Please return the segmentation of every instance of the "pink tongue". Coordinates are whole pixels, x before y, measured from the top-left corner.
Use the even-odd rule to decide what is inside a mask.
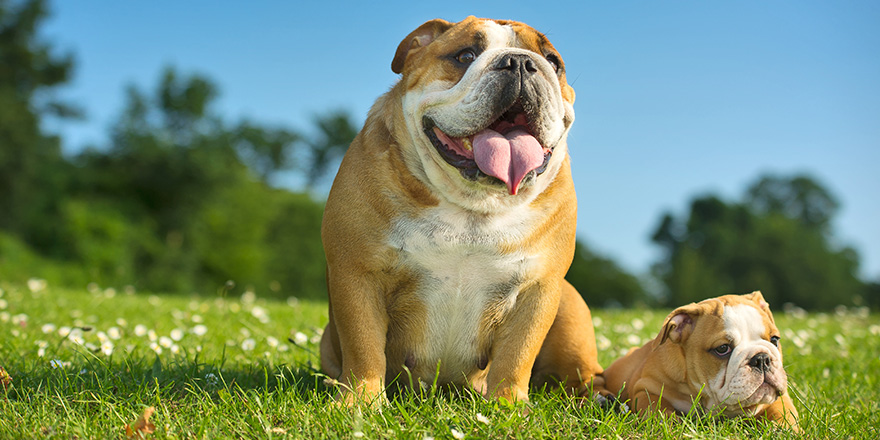
[[[520,184],[526,174],[542,165],[544,160],[544,154],[543,149],[535,137],[520,129],[512,130],[504,136],[493,130],[487,129],[476,134],[472,142],[474,153],[474,158],[480,170],[503,181],[508,187],[510,195],[516,195]]]

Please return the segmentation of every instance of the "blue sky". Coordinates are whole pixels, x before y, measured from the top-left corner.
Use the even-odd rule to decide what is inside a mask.
[[[579,206],[578,234],[595,249],[640,274],[660,255],[649,239],[664,210],[683,215],[693,197],[713,192],[729,200],[740,197],[746,186],[768,171],[783,175],[805,172],[817,177],[843,204],[834,226],[839,243],[855,247],[862,257],[862,275],[880,280],[880,19],[880,1],[603,2],[361,2],[343,5],[332,2],[271,1],[253,2],[156,0],[142,3],[101,0],[86,2],[54,1],[42,34],[60,50],[73,53],[77,60],[75,79],[60,94],[86,109],[86,121],[49,124],[49,128],[62,134],[67,152],[78,152],[84,144],[105,144],[109,125],[122,108],[125,87],[130,84],[151,90],[164,66],[172,65],[184,72],[205,74],[220,86],[221,95],[216,110],[230,120],[243,118],[307,129],[313,114],[336,108],[348,109],[361,123],[373,101],[398,79],[389,66],[399,40],[423,22],[436,17],[457,21],[469,15],[522,21],[547,34],[564,58],[569,81],[577,92],[576,120],[569,139]]]

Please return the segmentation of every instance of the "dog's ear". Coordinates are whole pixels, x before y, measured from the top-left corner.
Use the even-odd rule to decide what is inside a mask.
[[[399,45],[391,65],[393,73],[402,73],[407,56],[412,52],[428,45],[441,34],[450,28],[455,24],[442,19],[435,19],[424,23],[404,38]]]
[[[676,309],[667,316],[660,333],[660,337],[654,348],[657,348],[668,340],[678,344],[684,342],[689,336],[694,328],[696,320],[701,313],[701,309],[694,302]]]
[[[769,305],[764,298],[760,291],[755,291],[748,294],[743,295],[743,297],[752,301],[756,303],[760,309],[769,309]]]
[[[765,299],[760,291],[755,291],[751,293],[743,295],[743,297],[749,300],[753,301],[760,310],[768,315],[771,321],[775,323],[771,312],[769,307],[769,303]]]

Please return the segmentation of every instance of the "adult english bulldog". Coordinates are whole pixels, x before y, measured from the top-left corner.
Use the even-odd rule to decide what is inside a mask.
[[[727,415],[766,418],[798,430],[797,412],[787,391],[787,377],[782,364],[782,353],[779,346],[780,336],[768,304],[759,291],[744,295],[727,295],[680,307],[668,315],[660,332],[655,339],[612,363],[603,374],[609,392],[630,403],[638,411],[658,410],[668,413],[689,413],[694,410],[706,410]]]
[[[375,102],[362,129],[345,155],[327,201],[321,232],[328,266],[329,320],[321,344],[322,371],[342,382],[339,398],[347,404],[384,398],[385,387],[392,382],[454,384],[474,387],[485,396],[525,402],[530,383],[559,383],[576,394],[602,390],[590,311],[575,289],[564,280],[575,248],[576,203],[565,139],[574,119],[574,90],[566,83],[563,59],[545,36],[523,23],[470,17],[456,24],[439,19],[426,22],[401,41],[390,67],[402,76],[393,88]]]

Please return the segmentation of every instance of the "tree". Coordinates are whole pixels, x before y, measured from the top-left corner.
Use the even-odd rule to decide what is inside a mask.
[[[92,148],[75,159],[79,170],[73,201],[66,203],[72,221],[65,222],[67,258],[85,265],[96,280],[131,283],[152,290],[183,292],[209,289],[233,279],[238,286],[258,288],[262,293],[324,297],[324,259],[320,239],[321,205],[308,196],[270,187],[267,182],[273,173],[294,167],[309,143],[325,143],[325,137],[314,141],[286,128],[268,128],[252,121],[230,124],[211,111],[218,89],[202,75],[182,75],[170,67],[164,71],[154,92],[148,94],[130,86],[126,107],[111,131],[111,143],[103,148]],[[347,118],[333,120],[337,127],[351,126]],[[341,142],[337,132],[334,143]]]
[[[880,309],[880,279],[868,283],[864,300],[864,305],[868,306],[874,309]]]
[[[236,130],[235,137],[237,141],[236,148],[243,160],[260,178],[264,182],[268,182],[270,177],[277,172],[293,169],[299,164],[293,153],[295,146],[303,141],[303,137],[299,133],[285,129],[269,129],[258,126],[248,120],[240,124]]]
[[[665,285],[666,305],[673,306],[725,293],[761,290],[770,303],[792,302],[806,308],[827,308],[839,304],[850,304],[866,292],[864,284],[857,278],[858,256],[852,248],[835,248],[832,244],[829,227],[838,204],[831,194],[816,181],[806,176],[795,176],[790,178],[763,177],[747,191],[742,203],[729,203],[711,195],[693,199],[687,219],[680,220],[667,213],[662,218],[652,240],[664,249],[666,258],[654,265],[654,273]]]
[[[612,260],[600,256],[591,251],[583,242],[577,241],[573,262],[565,278],[577,289],[589,306],[594,307],[602,307],[621,306],[630,307],[636,305],[651,305],[653,302],[637,278],[623,270]]]
[[[322,205],[307,194],[269,187],[272,174],[290,170],[302,174],[309,187],[318,183],[344,153],[357,131],[346,112],[336,111],[315,117],[315,136],[305,136],[295,130],[247,121],[230,124],[212,110],[220,90],[202,75],[182,75],[171,67],[163,70],[157,88],[147,94],[135,87],[128,88],[126,106],[111,130],[109,144],[90,148],[73,158],[63,157],[59,139],[40,130],[45,117],[79,117],[78,109],[54,99],[53,90],[69,80],[73,67],[73,56],[55,54],[49,45],[39,40],[37,29],[47,14],[45,0],[0,0],[0,274],[7,279],[41,275],[66,284],[82,285],[91,280],[106,285],[131,284],[154,291],[188,292],[195,289],[211,291],[228,280],[267,291],[309,297],[324,297],[323,253],[319,237]]]
[[[314,122],[318,130],[318,136],[307,142],[310,152],[310,164],[306,172],[308,188],[313,188],[328,171],[331,165],[344,155],[357,133],[356,127],[352,124],[350,115],[346,111],[337,110],[315,117]]]
[[[52,99],[52,90],[68,81],[72,70],[73,60],[70,55],[55,55],[47,44],[38,40],[37,28],[48,13],[43,0],[22,2],[0,1],[0,228],[20,236],[33,245],[45,250],[55,241],[53,219],[57,217],[59,208],[56,202],[62,192],[70,170],[61,154],[59,138],[45,134],[40,127],[41,118],[46,116],[61,117],[77,116],[78,112],[70,106]]]
[[[827,232],[830,223],[832,218],[839,208],[839,203],[829,192],[815,181],[805,176],[795,176],[789,179],[777,176],[764,176],[747,190],[745,203],[757,213],[768,215],[773,214],[779,214],[797,220],[806,227]]]

